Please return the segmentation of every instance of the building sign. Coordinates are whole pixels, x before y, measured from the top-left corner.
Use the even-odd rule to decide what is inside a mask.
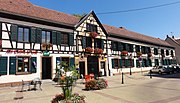
[[[35,50],[8,50],[7,49],[6,54],[37,54],[37,51]]]
[[[44,51],[43,54],[43,56],[49,56],[51,54],[47,51]]]

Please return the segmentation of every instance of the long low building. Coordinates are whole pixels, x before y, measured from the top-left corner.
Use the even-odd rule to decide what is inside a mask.
[[[71,15],[37,6],[31,3],[26,0],[0,0],[0,62],[0,85],[12,85],[23,80],[27,81],[38,77],[42,79],[53,79],[55,76],[57,64],[63,61],[67,62],[70,66],[74,66],[80,70],[80,74],[84,76],[91,73],[95,74],[97,77],[101,72],[103,76],[110,76],[118,73],[122,71],[125,72],[129,72],[131,69],[133,73],[134,72],[145,70],[148,70],[154,66],[159,65],[170,65],[176,60],[172,58],[175,56],[174,47],[173,47],[165,41],[160,39],[147,36],[127,30],[122,27],[118,28],[111,26],[102,24],[94,12],[92,11],[83,17],[79,18]]]

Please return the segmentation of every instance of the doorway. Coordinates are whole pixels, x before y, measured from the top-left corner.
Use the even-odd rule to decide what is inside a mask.
[[[52,79],[52,67],[51,69],[52,66],[51,57],[42,57],[42,79]]]
[[[81,74],[82,75],[83,75],[84,78],[85,74],[85,62],[79,62],[80,74],[80,78],[82,78]]]
[[[101,69],[103,73],[102,76],[106,76],[106,72],[105,63],[104,61],[102,62],[101,63]]]
[[[88,74],[92,73],[97,77],[99,72],[98,59],[98,57],[96,56],[89,56],[87,59],[87,60]]]

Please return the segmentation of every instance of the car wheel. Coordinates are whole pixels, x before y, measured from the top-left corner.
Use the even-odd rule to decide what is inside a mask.
[[[157,73],[162,74],[162,72],[160,71]]]

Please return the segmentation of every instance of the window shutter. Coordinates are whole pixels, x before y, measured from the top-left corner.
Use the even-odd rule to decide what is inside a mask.
[[[115,50],[114,41],[111,41],[111,49],[114,50]]]
[[[127,44],[125,44],[125,47],[126,51],[129,51],[129,45]]]
[[[0,39],[2,39],[2,23],[0,21]]]
[[[30,38],[31,43],[35,43],[36,41],[36,28],[33,28],[32,26],[31,31],[31,40]]]
[[[52,44],[57,44],[57,40],[56,31],[52,31]]]
[[[37,40],[36,42],[38,43],[41,43],[42,39],[42,30],[39,28],[36,29],[37,35],[36,41]]]
[[[122,46],[120,42],[118,42],[118,51],[122,51]]]
[[[140,66],[139,65],[139,61],[137,59],[136,61],[136,67]]]
[[[125,59],[125,67],[128,67],[129,65],[129,59]]]
[[[69,46],[73,46],[74,44],[74,35],[75,34],[71,33],[69,35]]]
[[[101,49],[104,49],[104,40],[101,40]]]
[[[115,68],[114,61],[114,59],[112,59],[112,68]]]
[[[73,57],[74,58],[70,58],[70,66],[74,66],[75,62],[75,58]]]
[[[57,39],[57,44],[60,45],[61,45],[61,32],[57,32],[57,37],[56,41]]]
[[[13,23],[10,28],[11,32],[11,40],[13,41],[17,41],[18,30],[18,26],[17,25],[13,25]]]
[[[83,49],[86,48],[86,37],[82,37],[82,47]]]
[[[31,57],[31,73],[36,73],[37,71],[37,57]]]
[[[147,67],[149,67],[150,63],[149,64],[149,59],[146,60]]]
[[[0,75],[7,75],[7,57],[0,57]]]
[[[16,74],[16,57],[10,57],[9,66],[9,74]]]

